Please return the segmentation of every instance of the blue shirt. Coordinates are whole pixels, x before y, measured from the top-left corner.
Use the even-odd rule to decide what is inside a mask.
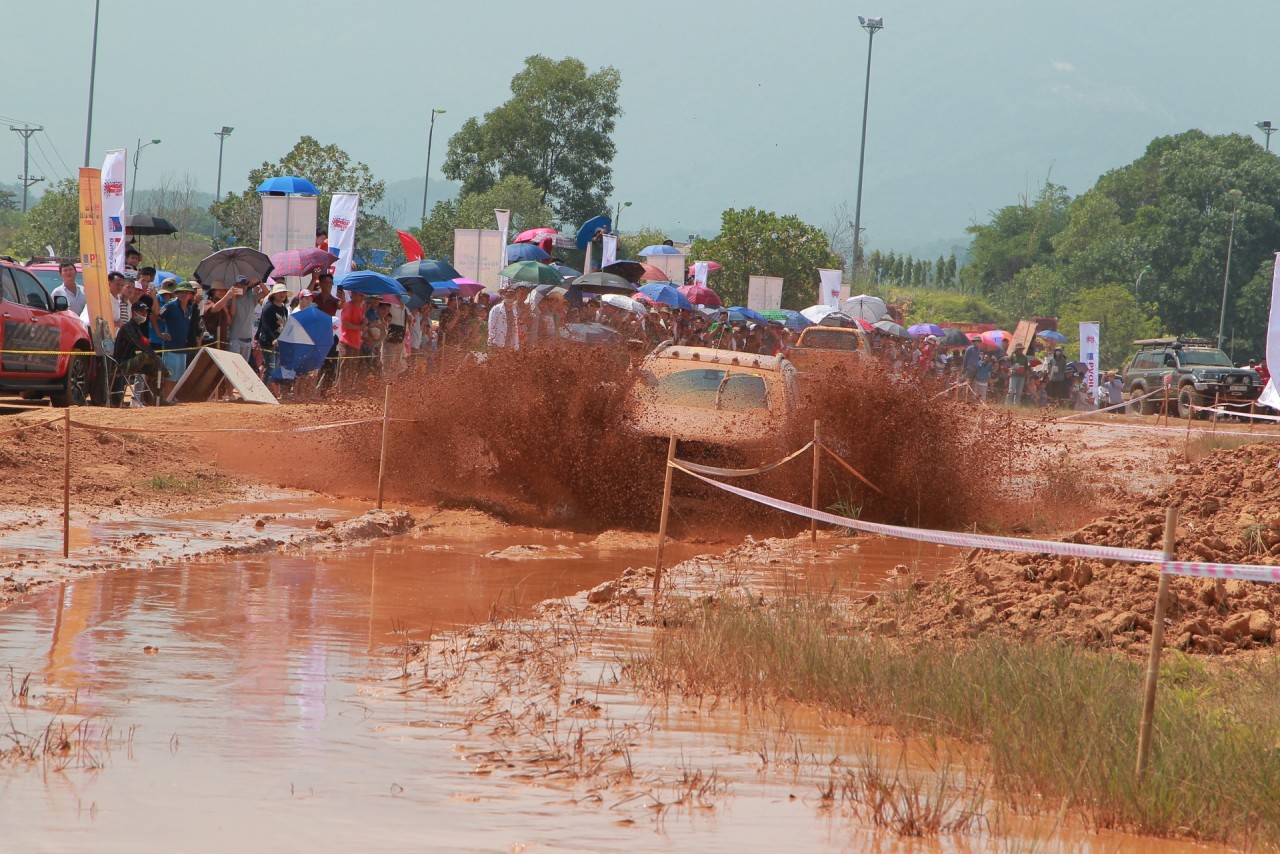
[[[984,361],[977,367],[976,381],[980,383],[988,383],[993,367],[993,363],[989,361]]]
[[[971,344],[964,352],[962,366],[963,370],[967,373],[972,372],[977,370],[981,361],[981,355],[977,347]]]
[[[188,318],[180,301],[175,298],[167,302],[161,309],[157,319],[161,321],[165,332],[171,336],[169,341],[159,340],[157,350],[173,350],[184,349],[187,345],[189,326]]]

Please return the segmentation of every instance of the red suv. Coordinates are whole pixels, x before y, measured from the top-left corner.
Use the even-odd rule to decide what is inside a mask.
[[[0,392],[18,392],[29,398],[48,395],[56,406],[85,405],[90,398],[92,347],[88,335],[80,319],[66,310],[65,300],[60,297],[56,306],[50,294],[37,278],[17,263],[0,259]]]

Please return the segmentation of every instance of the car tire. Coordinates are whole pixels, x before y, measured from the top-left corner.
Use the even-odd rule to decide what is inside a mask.
[[[1195,407],[1201,405],[1200,399],[1191,386],[1183,386],[1179,391],[1176,404],[1179,416],[1188,419],[1194,419],[1198,417],[1195,411]]]
[[[90,396],[90,385],[89,354],[85,354],[72,356],[68,362],[62,389],[49,396],[54,407],[83,406],[88,404]]]
[[[92,405],[102,407],[110,406],[110,380],[106,362],[102,357],[91,357],[90,366],[90,381],[89,394]]]
[[[1140,385],[1131,389],[1130,396],[1129,412],[1133,414],[1146,415],[1154,414],[1156,410],[1155,406],[1150,400],[1142,399],[1146,392]]]

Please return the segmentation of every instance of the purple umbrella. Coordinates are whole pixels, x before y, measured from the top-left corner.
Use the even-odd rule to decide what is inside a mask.
[[[926,337],[930,335],[939,336],[944,336],[944,330],[940,327],[934,324],[926,323],[911,325],[907,331],[912,337]]]

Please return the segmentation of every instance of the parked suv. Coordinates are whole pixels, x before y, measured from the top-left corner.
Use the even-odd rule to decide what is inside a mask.
[[[1195,415],[1194,407],[1210,407],[1216,402],[1245,405],[1258,398],[1263,388],[1260,375],[1252,369],[1235,367],[1228,356],[1208,340],[1184,337],[1139,340],[1133,343],[1140,348],[1123,372],[1123,390],[1132,402],[1130,410],[1151,415],[1161,409],[1164,401],[1163,388],[1167,383],[1171,412],[1189,418]],[[1158,392],[1153,397],[1138,401],[1149,392]]]
[[[92,350],[88,335],[80,319],[69,312],[62,296],[55,302],[37,278],[17,263],[0,259],[0,392],[17,392],[29,397],[48,395],[56,406],[85,405],[89,399]]]

